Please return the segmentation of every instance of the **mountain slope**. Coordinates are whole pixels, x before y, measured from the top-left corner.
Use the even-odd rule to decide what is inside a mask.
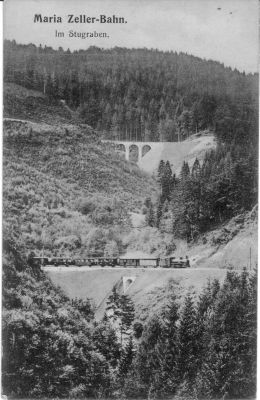
[[[66,123],[72,122],[71,113],[59,102],[50,102],[47,96],[41,92],[36,90],[28,89],[20,85],[14,84],[16,83],[5,82],[4,87],[4,117],[11,118],[31,120],[31,121],[46,122],[51,124],[58,123]]]
[[[231,267],[235,269],[239,269],[246,268],[250,270],[254,269],[257,265],[258,259],[258,234],[257,215],[256,206],[251,212],[242,214],[232,218],[229,222],[210,232],[204,236],[198,245],[191,246],[187,251],[189,251],[190,256],[193,261],[195,266],[199,268],[224,268]],[[179,248],[177,252],[183,252],[184,248]]]
[[[60,251],[64,254],[85,254],[86,246],[91,253],[96,251],[95,242],[99,242],[101,256],[107,242],[115,240],[120,248],[122,230],[127,230],[130,226],[128,211],[141,208],[144,197],[156,195],[157,189],[155,181],[145,173],[141,172],[137,166],[124,160],[112,149],[103,144],[94,130],[87,126],[73,123],[70,118],[66,121],[57,114],[52,124],[48,109],[40,103],[37,122],[28,120],[29,104],[43,98],[40,93],[26,90],[16,85],[11,85],[8,90],[9,102],[14,104],[13,110],[19,109],[22,93],[24,107],[22,115],[14,112],[4,122],[4,222],[7,229],[12,230],[25,245],[26,250],[45,251],[50,254],[56,254]],[[61,113],[63,106],[57,106]]]

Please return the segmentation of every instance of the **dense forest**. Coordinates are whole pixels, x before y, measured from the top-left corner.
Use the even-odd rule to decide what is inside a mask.
[[[148,226],[158,228],[160,232],[170,233],[174,236],[193,242],[202,234],[237,215],[249,211],[257,204],[258,182],[258,168],[256,148],[238,145],[234,144],[219,144],[216,149],[207,153],[202,163],[196,159],[191,167],[184,161],[179,177],[173,174],[169,162],[161,161],[158,170],[158,182],[161,190],[157,201],[154,205],[148,197],[145,202],[146,221]]]
[[[190,292],[181,307],[173,293],[168,305],[144,324],[135,320],[134,305],[128,296],[119,294],[114,288],[107,302],[106,312],[102,321],[95,321],[92,305],[88,300],[70,300],[46,278],[43,272],[33,270],[24,261],[19,249],[11,239],[6,238],[4,244],[5,256],[3,266],[3,321],[2,325],[3,357],[3,394],[22,397],[108,398],[123,399],[128,398],[159,399],[174,398],[178,399],[241,398],[254,397],[256,390],[256,344],[257,286],[256,271],[250,275],[245,271],[240,274],[229,271],[223,284],[216,280],[209,282],[196,302]]]
[[[152,141],[179,141],[200,130],[210,129],[222,131],[222,136],[229,132],[250,130],[257,119],[257,75],[241,73],[212,60],[207,61],[184,53],[164,52],[156,50],[117,48],[103,50],[93,46],[85,50],[79,50],[72,53],[61,48],[57,51],[49,47],[30,45],[19,45],[14,41],[4,41],[4,80],[16,83],[30,89],[35,89],[48,95],[51,101],[65,100],[66,104],[73,109],[84,122],[103,133],[105,138],[125,140]]]

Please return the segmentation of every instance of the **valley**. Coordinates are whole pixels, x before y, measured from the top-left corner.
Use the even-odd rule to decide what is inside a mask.
[[[257,152],[257,74],[245,74],[218,62],[171,51],[120,48],[104,49],[93,46],[86,50],[56,50],[48,46],[20,45],[13,41],[5,41],[5,67],[3,139],[3,378],[5,392],[12,397],[35,398],[161,399],[170,398],[178,400],[216,398],[247,398],[254,395],[256,370],[257,228],[258,157]]]

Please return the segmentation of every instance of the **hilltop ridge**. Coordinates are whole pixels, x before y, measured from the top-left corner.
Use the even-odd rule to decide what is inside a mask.
[[[209,129],[222,131],[223,128],[229,130],[241,128],[241,115],[250,115],[257,110],[258,97],[257,88],[258,75],[241,73],[237,69],[233,70],[216,61],[206,60],[183,53],[157,51],[159,50],[115,48],[105,50],[94,46],[87,49],[72,52],[61,49],[57,50],[47,46],[23,45],[6,40],[4,44],[4,55],[5,81],[11,82],[40,91],[47,95],[50,102],[62,100],[86,123],[105,135],[105,139],[113,139],[172,142],[182,140],[199,131]],[[247,118],[244,119],[245,126]]]

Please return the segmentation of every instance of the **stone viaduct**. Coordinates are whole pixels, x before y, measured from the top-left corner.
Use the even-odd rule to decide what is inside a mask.
[[[126,141],[106,140],[102,140],[103,143],[113,143],[116,147],[116,149],[125,153],[125,157],[128,162],[130,159],[130,155],[131,151],[135,151],[137,155],[137,159],[134,161],[139,162],[152,148],[152,146],[157,142],[144,142]]]

